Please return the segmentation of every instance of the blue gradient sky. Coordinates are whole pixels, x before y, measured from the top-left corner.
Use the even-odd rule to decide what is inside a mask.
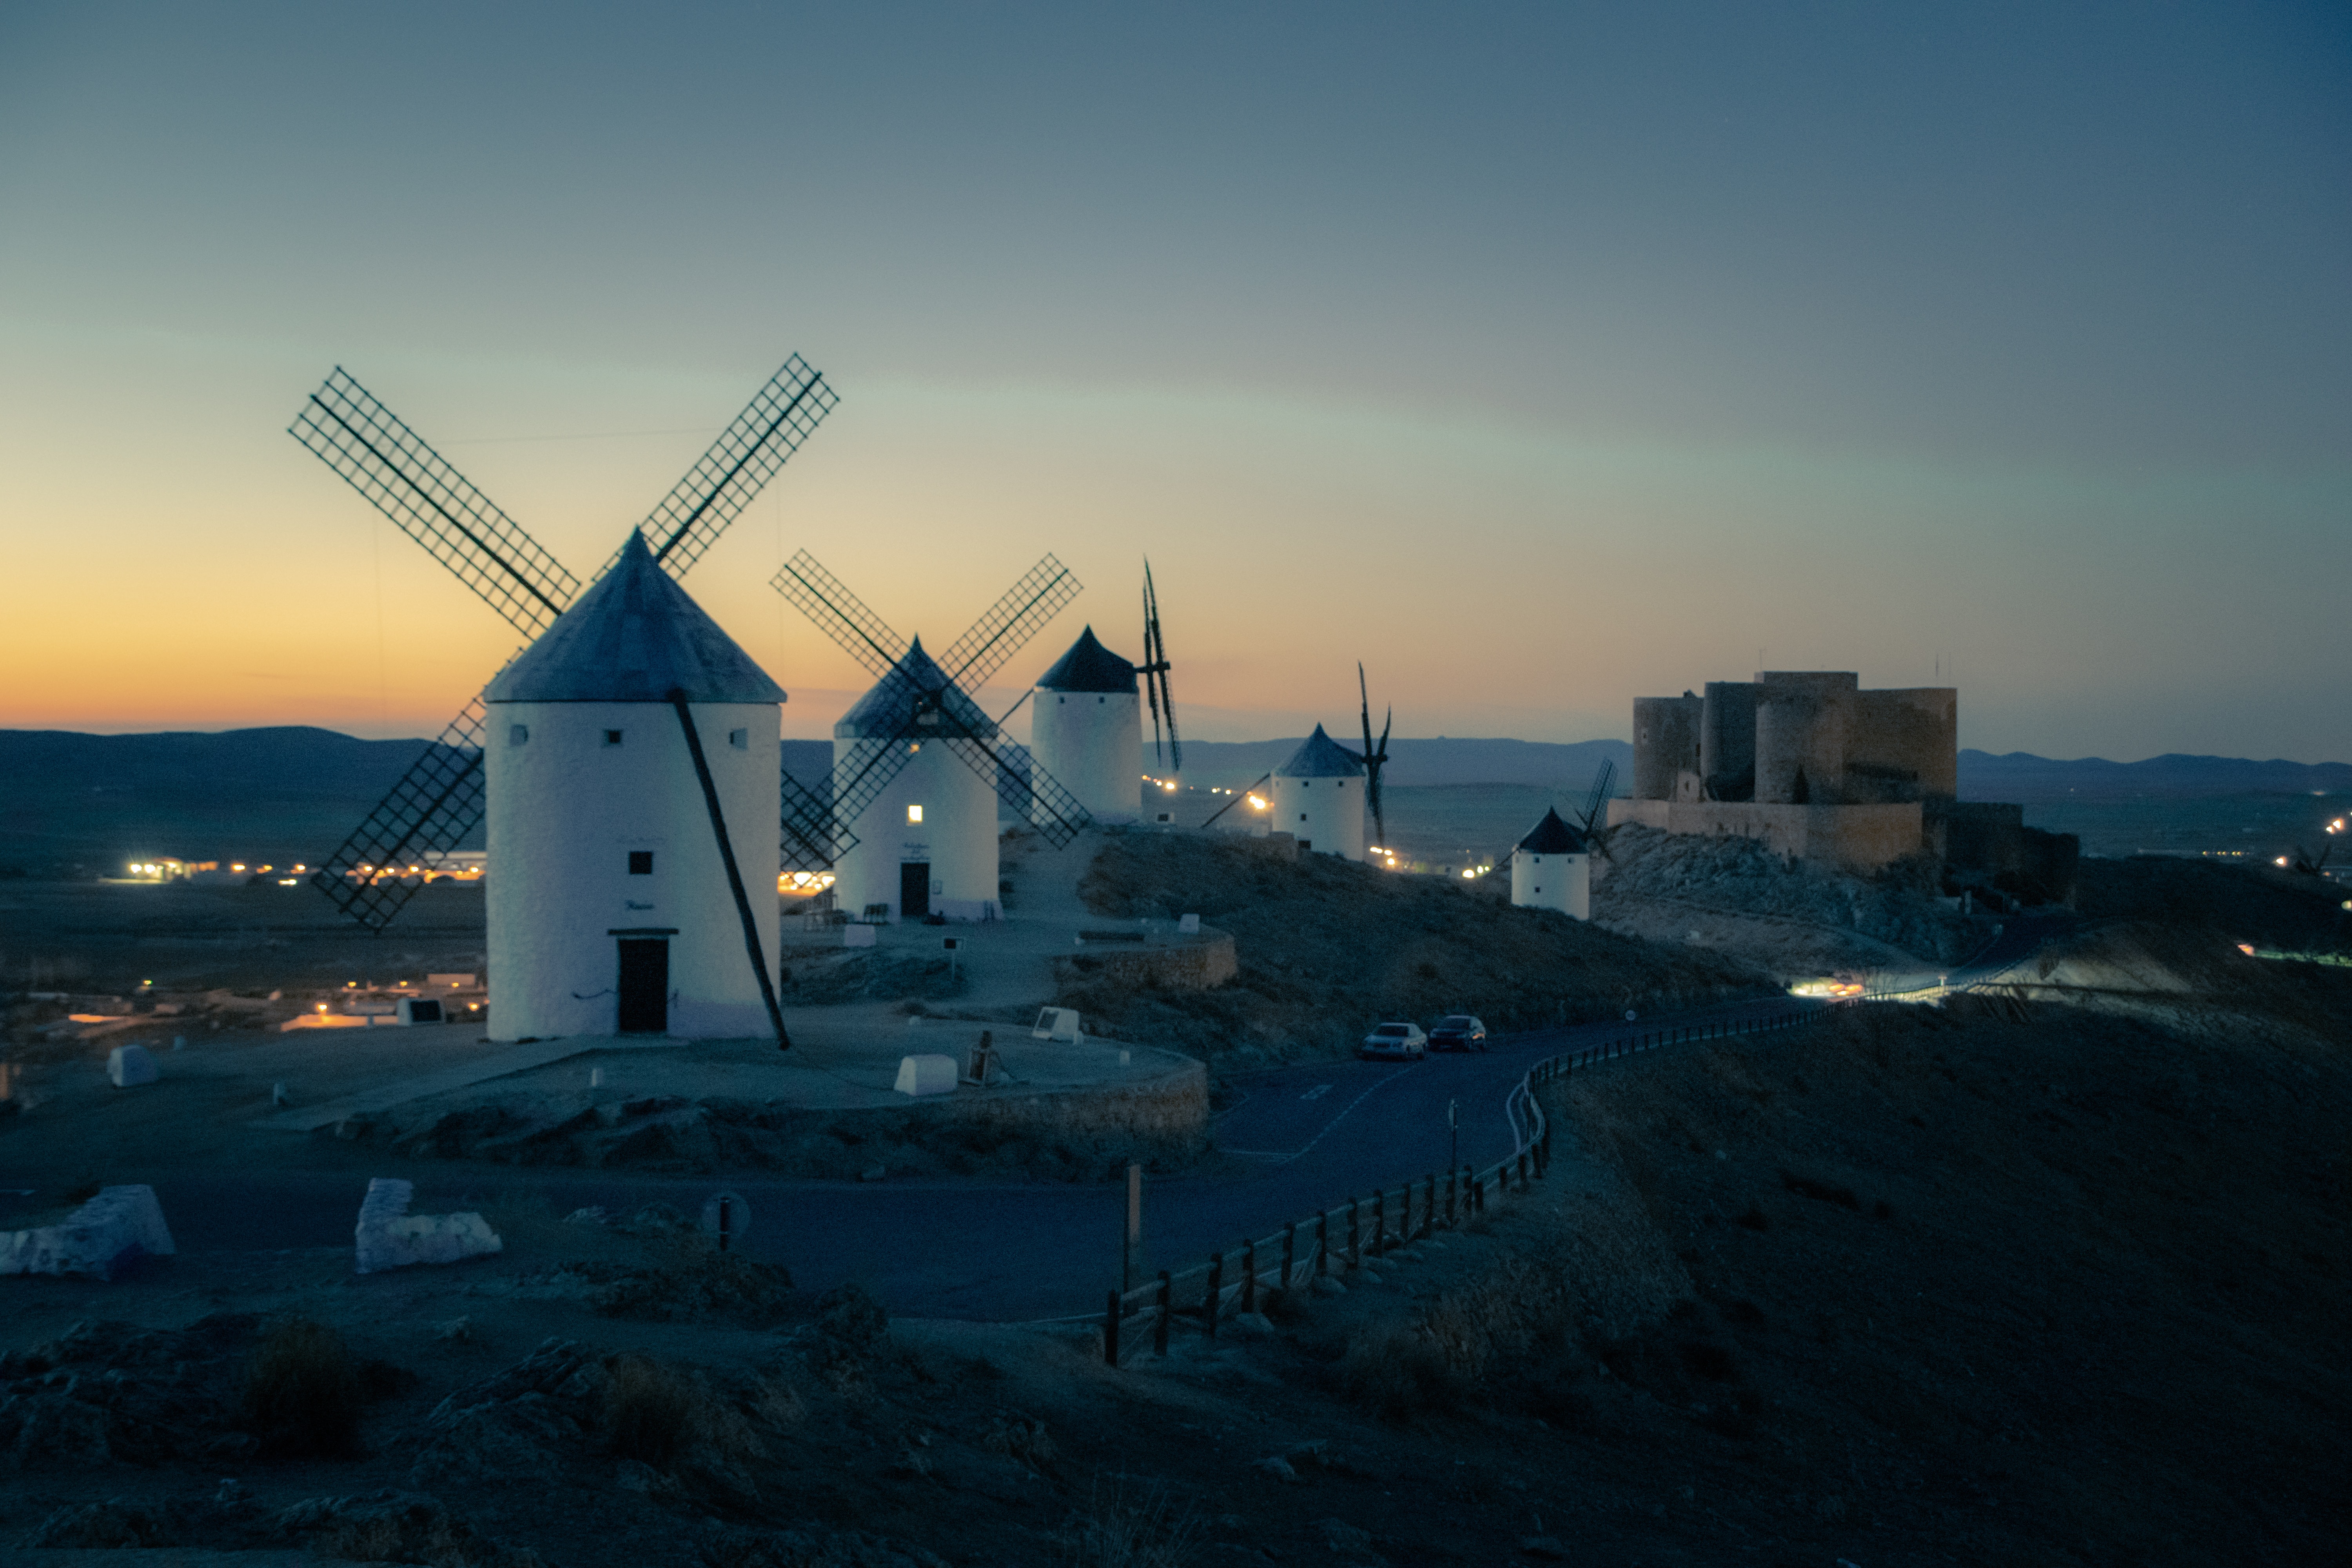
[[[1090,589],[1003,679],[1029,679],[1088,620],[1132,657],[1140,556],[1153,557],[1190,730],[1235,739],[1352,721],[1358,657],[1405,734],[1623,735],[1633,698],[1770,668],[1855,668],[1874,686],[1958,679],[1964,744],[2056,754],[2352,757],[2344,606],[2352,536],[2352,14],[2338,6],[922,7],[27,6],[0,7],[0,521],[15,603],[0,627],[0,725],[119,730],[309,721],[373,735],[434,730],[512,648],[501,624],[282,433],[302,395],[341,363],[577,571],[598,563],[789,351],[825,369],[843,406],[688,585],[793,692],[787,733],[824,734],[860,677],[765,586],[781,557],[805,544],[898,626],[943,643],[1048,548]]]

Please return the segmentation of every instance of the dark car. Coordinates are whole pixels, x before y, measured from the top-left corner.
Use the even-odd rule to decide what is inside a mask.
[[[1472,1016],[1459,1015],[1444,1018],[1428,1031],[1428,1048],[1433,1051],[1486,1051],[1488,1047],[1486,1028],[1481,1020]]]

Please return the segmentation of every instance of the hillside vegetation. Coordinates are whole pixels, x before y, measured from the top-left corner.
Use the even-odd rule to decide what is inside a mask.
[[[1191,912],[1235,935],[1240,974],[1213,991],[1189,992],[1131,986],[1077,969],[1057,998],[1122,1037],[1153,1041],[1202,1054],[1216,1068],[1333,1053],[1351,1048],[1371,1022],[1389,1017],[1430,1022],[1449,1012],[1475,1012],[1493,1028],[1516,1029],[1710,1002],[1772,988],[1769,976],[1734,957],[1620,936],[1551,911],[1516,908],[1494,893],[1440,879],[1388,873],[1324,855],[1290,860],[1253,841],[1198,836],[1123,835],[1110,839],[1079,885],[1087,907],[1104,917],[1173,919]]]

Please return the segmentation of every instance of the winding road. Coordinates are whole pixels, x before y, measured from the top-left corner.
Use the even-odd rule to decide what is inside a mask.
[[[654,1177],[527,1169],[463,1170],[421,1165],[404,1172],[417,1183],[416,1212],[470,1207],[518,1191],[543,1194],[557,1213],[595,1205],[620,1213],[659,1200],[693,1214],[721,1185],[743,1196],[754,1218],[744,1253],[790,1265],[799,1284],[818,1289],[855,1279],[899,1315],[1024,1321],[1098,1311],[1103,1289],[1117,1282],[1124,1192],[1115,1185],[892,1182],[868,1184],[741,1177]],[[1486,1053],[1432,1056],[1414,1065],[1343,1060],[1293,1066],[1228,1080],[1234,1099],[1211,1122],[1217,1153],[1199,1170],[1148,1184],[1145,1244],[1155,1267],[1181,1268],[1318,1209],[1444,1169],[1449,1156],[1448,1104],[1460,1104],[1460,1161],[1484,1167],[1517,1148],[1506,1104],[1528,1066],[1548,1056],[1654,1031],[1698,1028],[1790,1012],[1788,998],[1770,998],[1646,1019],[1504,1037]],[[353,1174],[294,1170],[257,1173],[159,1171],[120,1175],[154,1186],[183,1252],[348,1247],[365,1182]]]

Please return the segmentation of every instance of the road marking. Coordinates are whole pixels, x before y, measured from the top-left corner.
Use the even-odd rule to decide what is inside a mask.
[[[1368,1098],[1381,1088],[1401,1077],[1410,1070],[1406,1066],[1399,1068],[1374,1083],[1353,1100],[1325,1125],[1313,1140],[1297,1152],[1293,1158],[1302,1157],[1312,1151],[1333,1129]]]
[[[1333,1085],[1328,1083],[1316,1086],[1299,1097],[1301,1101],[1312,1101],[1328,1093]]]

